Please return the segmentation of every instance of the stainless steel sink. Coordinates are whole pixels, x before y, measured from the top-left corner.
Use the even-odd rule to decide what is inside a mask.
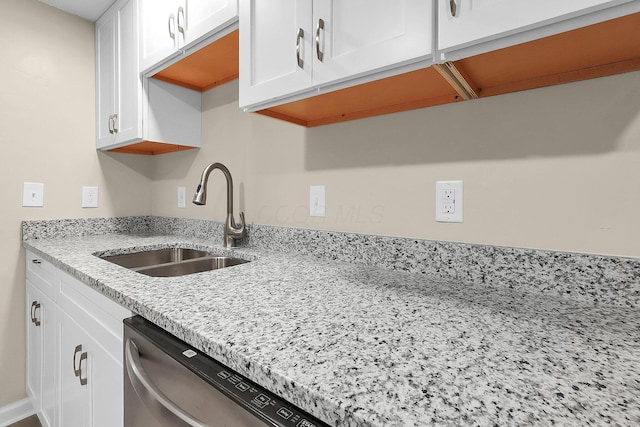
[[[173,277],[191,274],[233,266],[249,262],[250,261],[238,258],[222,256],[218,256],[205,251],[183,248],[168,248],[162,249],[138,252],[134,253],[110,256],[105,256],[101,258],[121,266],[148,276],[159,277]]]
[[[171,263],[139,269],[137,271],[143,274],[156,277],[173,277],[191,274],[233,266],[249,262],[249,261],[242,259],[227,257],[211,256],[179,262]]]
[[[130,269],[173,262],[178,262],[189,259],[198,258],[210,255],[208,252],[191,249],[181,248],[167,248],[120,255],[101,257],[104,259],[111,262]]]

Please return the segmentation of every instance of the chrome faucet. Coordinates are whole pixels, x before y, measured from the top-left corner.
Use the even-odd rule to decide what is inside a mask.
[[[227,167],[220,163],[212,163],[205,168],[193,199],[193,203],[197,205],[206,205],[207,184],[210,173],[215,169],[219,169],[225,176],[227,184],[227,214],[224,226],[224,247],[232,247],[236,246],[235,239],[241,239],[246,237],[245,217],[243,212],[240,213],[241,224],[239,228],[235,222],[233,212],[233,183],[231,175]]]

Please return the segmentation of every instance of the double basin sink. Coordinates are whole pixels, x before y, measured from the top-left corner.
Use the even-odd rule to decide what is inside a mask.
[[[173,277],[214,270],[227,267],[238,265],[249,262],[243,259],[225,256],[220,256],[204,251],[185,248],[166,248],[119,255],[107,256],[103,256],[100,258],[145,275],[156,277]]]

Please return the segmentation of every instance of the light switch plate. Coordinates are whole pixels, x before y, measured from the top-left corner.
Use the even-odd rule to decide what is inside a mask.
[[[182,186],[178,188],[177,196],[178,198],[177,204],[178,202],[178,208],[186,208],[186,187]]]
[[[325,186],[310,186],[310,209],[309,207],[310,216],[315,217],[325,217]]]
[[[23,191],[23,206],[28,207],[43,207],[44,189],[44,183],[36,183],[24,182]]]
[[[436,222],[463,222],[463,181],[459,180],[454,181],[436,181],[435,218]]]
[[[82,208],[98,208],[98,187],[86,186],[82,186]]]

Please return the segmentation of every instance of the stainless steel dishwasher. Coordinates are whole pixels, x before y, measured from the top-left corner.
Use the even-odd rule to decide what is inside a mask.
[[[124,319],[124,368],[125,427],[173,426],[250,427],[276,426],[283,427],[329,427],[326,424],[207,356],[140,316]]]

